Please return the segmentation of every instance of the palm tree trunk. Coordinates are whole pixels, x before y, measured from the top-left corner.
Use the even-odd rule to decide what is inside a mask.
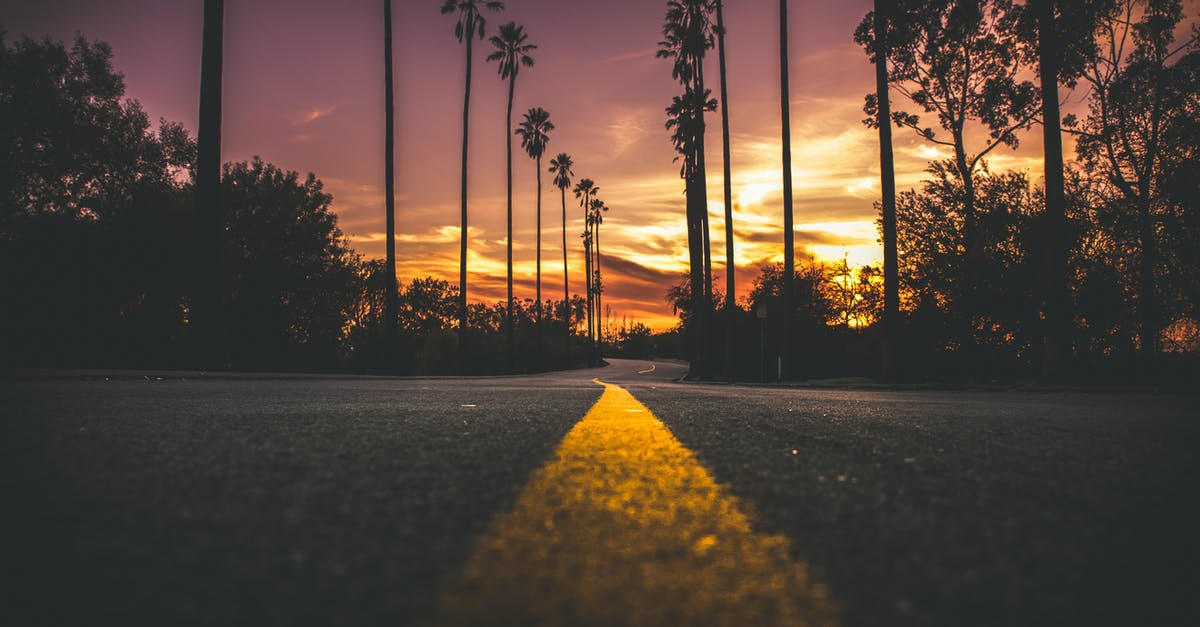
[[[728,108],[727,75],[725,49],[725,30],[723,18],[723,0],[716,1],[718,58],[720,74],[720,106],[722,126],[725,231],[726,263],[726,296],[724,305],[726,330],[725,363],[726,380],[733,381],[734,355],[736,349],[734,312],[735,304],[735,267],[733,236],[730,130]]]
[[[1058,95],[1058,44],[1054,24],[1054,0],[1038,0],[1039,69],[1043,104],[1044,160],[1046,184],[1046,289],[1042,375],[1044,381],[1060,381],[1065,375],[1065,363],[1069,356],[1069,308],[1070,298],[1067,285],[1067,247],[1065,221],[1065,189],[1061,123]]]
[[[384,0],[385,106],[385,202],[386,224],[386,271],[384,312],[385,316],[386,357],[390,366],[394,367],[393,359],[397,329],[398,296],[397,292],[395,246],[394,129],[394,105],[391,0]]]
[[[783,358],[783,376],[788,377],[793,376],[793,351],[792,322],[795,306],[794,283],[795,263],[790,132],[790,100],[789,89],[787,0],[780,0],[780,48],[781,94],[782,158],[783,175],[784,253],[783,299],[784,311],[781,317],[784,339],[782,344]]]
[[[883,250],[884,256],[884,358],[883,369],[884,379],[890,381],[896,378],[900,325],[898,281],[897,226],[895,173],[891,125],[886,33],[888,27],[887,16],[884,11],[890,0],[874,0],[875,72],[878,108],[876,120],[879,132],[881,174]]]
[[[541,199],[542,195],[541,180],[541,158],[539,154],[536,160],[537,198],[537,208],[536,227],[537,231],[536,240],[536,306],[538,347],[539,355],[541,350],[542,305],[541,294],[541,238],[542,234],[541,223]]]
[[[564,292],[564,306],[565,338],[565,369],[570,369],[571,365],[570,349],[571,329],[571,310],[570,303],[567,246],[567,230],[565,196],[566,187],[560,188],[562,204],[562,241]]]
[[[598,346],[602,351],[604,338],[604,314],[602,306],[602,298],[603,284],[601,268],[601,254],[599,233],[600,225],[598,221],[594,227],[595,249],[595,262],[596,266],[595,275],[596,307],[598,319],[596,333],[598,341]]]
[[[221,302],[223,269],[221,228],[222,220],[219,200],[221,136],[223,49],[223,0],[205,0],[200,94],[196,191],[196,256],[197,262],[196,299],[193,316],[198,331],[196,339],[201,366],[207,368],[221,367],[226,358],[224,347],[225,323]]]
[[[465,39],[466,63],[462,134],[461,169],[461,189],[460,250],[459,311],[459,342],[460,374],[469,371],[468,360],[467,280],[468,216],[468,152],[469,122],[472,64],[472,35]],[[474,32],[473,20],[468,19],[465,32],[469,34]]]
[[[513,308],[513,293],[512,212],[512,142],[511,121],[512,105],[515,86],[515,74],[509,80],[505,130],[506,143],[507,197],[507,278],[506,329],[508,356],[508,366],[509,372],[515,372],[515,358]]]

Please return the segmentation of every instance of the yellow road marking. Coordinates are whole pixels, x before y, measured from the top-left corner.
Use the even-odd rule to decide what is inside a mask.
[[[646,407],[621,387],[605,384],[606,390],[585,417],[567,434],[551,460],[531,477],[511,511],[497,517],[479,540],[460,577],[446,588],[440,600],[439,624],[472,625],[836,625],[836,612],[824,586],[809,580],[804,563],[791,559],[786,537],[754,533],[738,499],[719,486],[698,461]]]
[[[645,374],[649,373],[654,372],[656,368],[656,364],[651,364],[649,368],[647,369],[638,371],[638,374]]]

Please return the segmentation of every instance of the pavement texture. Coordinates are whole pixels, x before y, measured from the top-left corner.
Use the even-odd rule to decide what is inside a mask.
[[[1177,625],[1197,625],[1196,576],[1200,426],[1192,397],[1140,394],[785,389],[677,383],[683,365],[614,360],[608,368],[527,377],[454,379],[111,377],[78,376],[0,381],[6,559],[13,581],[0,588],[0,623],[15,625],[129,624],[360,625],[508,624]]]

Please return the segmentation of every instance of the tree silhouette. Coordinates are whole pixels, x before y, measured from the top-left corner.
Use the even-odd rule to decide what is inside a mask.
[[[1117,221],[1128,215],[1132,224],[1129,250],[1136,251],[1136,296],[1135,305],[1138,342],[1144,369],[1153,372],[1164,326],[1160,277],[1172,271],[1165,263],[1171,247],[1195,249],[1195,242],[1173,245],[1168,223],[1182,232],[1190,212],[1194,219],[1197,146],[1200,110],[1195,101],[1200,89],[1200,36],[1194,28],[1186,41],[1175,42],[1174,32],[1183,15],[1179,0],[1122,0],[1100,21],[1100,47],[1088,60],[1082,76],[1091,86],[1088,115],[1081,121],[1069,119],[1071,129],[1078,134],[1076,149],[1085,166],[1110,182],[1119,207]]]
[[[595,260],[594,264],[595,270],[592,284],[595,295],[595,308],[598,321],[596,328],[596,335],[602,346],[604,339],[604,320],[602,304],[602,298],[603,284],[601,268],[601,256],[599,230],[603,222],[603,213],[608,211],[608,207],[603,201],[593,196],[591,203],[591,219]]]
[[[537,193],[536,242],[536,299],[535,303],[539,337],[541,328],[542,316],[541,281],[541,237],[542,233],[541,218],[541,159],[549,139],[549,132],[556,128],[549,118],[549,113],[540,107],[532,108],[524,114],[524,119],[519,125],[515,133],[521,136],[521,144],[529,156],[535,160],[536,166]]]
[[[559,153],[551,162],[550,173],[554,174],[554,185],[560,189],[560,193],[562,205],[562,245],[564,292],[564,318],[566,322],[565,345],[565,368],[570,368],[571,364],[570,349],[571,330],[569,305],[570,301],[568,269],[565,192],[571,184],[573,160],[567,153]]]
[[[392,21],[391,0],[384,0],[385,122],[385,203],[386,225],[386,271],[384,308],[385,312],[385,334],[389,352],[394,345],[397,327],[398,292],[396,282],[395,235],[395,191],[394,172],[395,166],[393,61],[392,48]]]
[[[788,51],[788,31],[787,0],[780,0],[780,82],[782,146],[783,200],[784,234],[784,255],[783,272],[785,277],[793,277],[795,273],[795,257],[790,133],[790,109]],[[789,322],[795,311],[794,281],[787,280],[782,282],[784,318],[783,331],[784,336],[783,341],[784,350],[783,363],[784,377],[792,377],[793,363],[793,351],[792,326]]]
[[[468,186],[468,145],[473,41],[477,37],[481,40],[485,37],[486,21],[482,10],[500,11],[504,8],[503,3],[495,0],[444,0],[440,10],[441,14],[457,13],[455,35],[460,43],[465,43],[466,57],[461,164],[461,196],[459,298],[459,336],[460,366],[465,371],[467,367],[467,347],[466,335],[468,328],[467,287]]]
[[[593,304],[593,274],[591,247],[592,241],[592,225],[591,200],[600,189],[591,178],[583,178],[578,181],[574,189],[574,193],[584,211],[584,219],[585,229],[581,236],[584,242],[585,260],[586,324],[589,348],[589,365],[594,365],[595,360]]]
[[[694,283],[690,291],[696,323],[689,332],[696,374],[705,377],[711,365],[704,348],[709,342],[707,327],[712,304],[711,257],[709,238],[704,139],[705,132],[704,113],[708,108],[708,90],[704,88],[703,62],[706,51],[714,45],[710,14],[714,8],[713,0],[669,0],[662,30],[663,39],[655,56],[672,61],[672,75],[684,88],[683,99],[691,101],[684,105],[674,102],[668,109],[668,115],[689,115],[687,123],[667,124],[676,131],[672,138],[677,150],[682,146],[688,151],[683,156],[684,164],[681,174],[685,177],[686,210],[688,227],[690,275]],[[686,133],[691,136],[685,141],[678,141],[678,133]]]
[[[922,126],[919,115],[893,110],[892,119],[897,125],[913,129],[924,140],[952,150],[953,173],[962,181],[964,216],[963,292],[956,297],[955,309],[959,311],[964,328],[972,328],[980,313],[975,276],[982,262],[976,213],[975,179],[984,158],[999,146],[1018,147],[1018,132],[1031,126],[1040,109],[1038,88],[1022,78],[1023,67],[1015,25],[1016,17],[1011,0],[910,0],[904,4],[908,10],[891,15],[896,26],[889,34],[889,49],[893,63],[890,69],[890,84],[925,112],[936,116],[938,125],[951,136],[945,140],[929,126]],[[972,153],[969,122],[979,123],[988,135]],[[975,343],[967,333],[964,350],[973,352]],[[860,27],[860,43],[867,46],[866,28]]]
[[[1096,57],[1096,40],[1094,36],[1099,18],[1113,11],[1115,0],[1089,0],[1066,2],[1051,0],[1034,0],[1024,5],[1019,22],[1019,31],[1025,43],[1024,50],[1027,64],[1038,71],[1041,92],[1046,201],[1043,232],[1045,243],[1044,314],[1042,379],[1049,381],[1061,380],[1070,376],[1072,321],[1068,260],[1072,243],[1068,234],[1066,188],[1062,147],[1062,124],[1058,90],[1060,85],[1074,87],[1085,67],[1087,59]]]
[[[221,98],[221,81],[223,61],[223,0],[205,0],[204,15],[196,186],[196,231],[197,287],[193,318],[199,330],[198,347],[203,356],[201,360],[208,367],[220,367],[225,357],[223,353],[225,322],[220,301],[221,285],[221,228],[222,220],[220,204]]]
[[[512,227],[512,134],[507,130],[512,128],[511,119],[513,98],[516,80],[521,66],[531,67],[535,62],[529,54],[538,46],[525,43],[527,38],[522,26],[518,26],[514,21],[500,26],[499,34],[491,37],[490,41],[496,50],[487,56],[487,61],[498,61],[498,71],[502,80],[508,79],[508,89],[505,126],[507,189],[507,303],[506,331],[510,366],[515,366],[514,329],[512,315],[513,286]]]
[[[871,31],[869,41],[865,33],[855,36],[866,47],[875,67],[876,92],[867,95],[864,110],[869,116],[863,123],[878,130],[880,146],[881,186],[880,224],[882,233],[884,261],[883,268],[883,308],[884,346],[883,373],[885,379],[892,380],[896,377],[899,340],[901,325],[899,306],[899,285],[897,255],[896,192],[888,70],[888,44],[889,17],[894,11],[896,0],[875,0],[873,13],[865,18],[860,30],[865,29],[869,21]]]
[[[726,296],[724,306],[726,332],[725,361],[726,378],[732,381],[736,348],[735,336],[736,332],[734,316],[736,290],[735,285],[736,266],[734,257],[731,166],[726,59],[725,54],[725,28],[723,16],[723,0],[716,0],[716,13],[717,19],[715,29],[716,34],[720,75],[720,95],[722,132],[725,223],[726,271]]]

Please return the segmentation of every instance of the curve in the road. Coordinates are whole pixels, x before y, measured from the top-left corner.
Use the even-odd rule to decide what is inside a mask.
[[[602,625],[835,625],[837,614],[824,586],[809,579],[805,565],[789,557],[790,543],[784,536],[755,533],[739,501],[719,485],[697,460],[646,407],[623,388],[595,380],[607,388],[585,417],[567,434],[550,461],[533,475],[511,511],[498,517],[478,543],[459,580],[447,588],[440,602],[440,624]]]

